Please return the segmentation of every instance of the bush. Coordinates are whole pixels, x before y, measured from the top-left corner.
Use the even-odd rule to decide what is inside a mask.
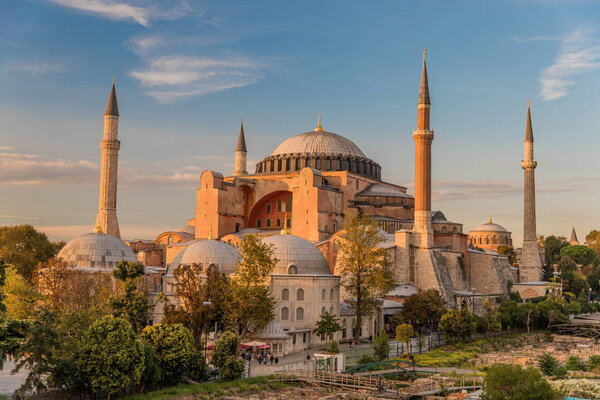
[[[585,371],[586,367],[584,363],[576,356],[570,356],[567,361],[566,365],[566,369],[569,371]]]
[[[558,365],[557,360],[548,353],[544,353],[538,357],[538,364],[537,362],[538,367],[543,374],[547,376],[551,376],[554,375],[554,371]]]
[[[358,361],[358,364],[361,365],[372,363],[376,361],[374,357],[372,355],[366,354],[362,356],[361,356]]]
[[[145,342],[144,347],[144,369],[141,378],[141,382],[144,388],[149,389],[154,388],[161,380],[162,373],[160,363],[160,361],[156,355],[151,345]]]
[[[237,379],[241,377],[245,370],[245,362],[233,355],[226,357],[223,365],[219,369],[220,374],[223,379],[228,380],[232,380]]]
[[[591,355],[589,358],[589,365],[590,369],[595,369],[596,367],[600,367],[600,355]]]
[[[332,340],[330,343],[329,350],[327,350],[331,353],[339,353],[339,349],[338,344],[336,341]]]
[[[554,370],[552,374],[555,378],[560,379],[565,379],[567,375],[567,371],[566,367],[558,365]]]
[[[390,347],[388,341],[389,337],[385,332],[381,332],[375,336],[374,344],[373,349],[374,347],[374,356],[377,361],[381,361],[387,358],[390,350]]]
[[[498,364],[493,364],[488,370],[483,385],[484,393],[480,398],[484,400],[554,400],[558,398],[558,394],[546,380],[540,375],[539,371],[532,367],[525,369],[518,365]]]

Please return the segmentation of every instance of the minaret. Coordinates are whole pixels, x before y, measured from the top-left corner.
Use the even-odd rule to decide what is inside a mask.
[[[574,226],[573,225],[569,243],[571,245],[579,245],[579,243]]]
[[[520,282],[539,281],[542,277],[542,268],[539,250],[537,245],[536,226],[535,185],[535,178],[534,171],[538,164],[534,159],[534,142],[530,108],[530,103],[528,100],[528,105],[524,145],[524,160],[520,163],[524,171],[524,232],[522,252],[520,264]]]
[[[237,144],[235,151],[235,169],[233,172],[233,176],[247,175],[246,165],[247,163],[247,151],[244,133],[243,124],[243,117],[241,121],[240,129]]]
[[[103,139],[101,142],[101,148],[102,152],[101,159],[99,202],[98,212],[95,227],[103,232],[120,238],[120,234],[116,211],[117,191],[118,159],[118,152],[120,147],[120,143],[118,139],[118,125],[119,115],[115,88],[114,77],[111,90],[104,115],[104,126]]]
[[[431,147],[434,136],[434,131],[430,129],[430,101],[427,70],[426,63],[426,50],[423,51],[423,59],[422,72],[418,103],[418,129],[413,131],[413,136],[415,143],[415,197],[414,220],[414,230],[421,234],[421,248],[430,248],[433,244],[433,231],[431,221]]]

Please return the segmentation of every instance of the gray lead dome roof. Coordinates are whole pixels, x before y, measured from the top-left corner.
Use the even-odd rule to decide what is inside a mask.
[[[278,260],[274,269],[273,274],[289,274],[289,267],[293,265],[296,266],[297,274],[311,274],[330,275],[329,266],[323,255],[315,245],[305,239],[292,235],[275,235],[261,239],[264,243],[273,245],[273,257]]]
[[[367,158],[357,145],[349,139],[335,133],[324,131],[311,131],[288,138],[278,145],[271,155],[296,154],[340,154],[348,156],[353,156]]]
[[[138,262],[136,257],[131,248],[118,238],[114,236],[102,233],[89,233],[78,237],[68,242],[60,251],[57,256],[66,262],[72,267],[85,268],[104,268],[109,269],[116,268],[117,264],[124,260],[131,262]]]
[[[206,239],[208,240],[201,240],[191,245],[182,251],[182,256],[180,260],[180,264],[190,265],[193,264],[201,264],[206,272],[210,265],[214,264],[220,272],[230,274],[235,272],[240,254],[234,247],[226,243],[216,240]],[[174,265],[172,261],[171,266]]]

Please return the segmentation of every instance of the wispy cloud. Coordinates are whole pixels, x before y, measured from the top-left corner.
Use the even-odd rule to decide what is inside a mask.
[[[139,80],[141,84],[154,89],[146,93],[161,102],[166,102],[254,84],[265,78],[264,66],[246,58],[221,58],[197,56],[162,56],[151,60],[148,70],[133,71],[129,74]]]
[[[58,62],[30,62],[26,63],[10,64],[4,66],[4,71],[10,73],[23,74],[34,78],[51,73],[61,72],[64,69],[62,64]]]
[[[170,34],[150,34],[146,35],[135,36],[126,41],[126,46],[138,55],[146,55],[151,52],[160,50],[177,48],[204,47],[213,46],[228,41],[223,34],[212,37],[184,36],[177,36]]]
[[[9,153],[0,153],[0,184],[9,185],[79,185],[94,186],[98,185],[99,165],[93,162],[85,160],[46,159],[33,154]],[[199,172],[189,169],[174,169],[164,172],[152,172],[120,166],[120,174],[119,184],[123,186],[164,186],[186,188],[193,188],[199,184]]]
[[[113,20],[134,21],[139,24],[147,27],[152,19],[176,19],[186,15],[197,14],[186,2],[182,1],[171,7],[165,9],[164,4],[171,4],[174,2],[141,2],[105,0],[49,0],[52,2],[59,5],[89,13]]]
[[[600,40],[594,36],[596,30],[590,27],[580,27],[566,35],[561,39],[558,54],[555,58],[553,64],[541,70],[538,80],[541,85],[540,97],[544,100],[554,100],[568,95],[568,88],[575,83],[575,77],[577,76],[600,68]]]
[[[546,35],[541,35],[537,36],[523,37],[518,36],[512,37],[509,39],[518,43],[524,43],[542,41],[558,41],[562,39],[562,37],[560,36]]]
[[[12,151],[13,149],[12,147],[8,146],[0,146],[0,151]]]

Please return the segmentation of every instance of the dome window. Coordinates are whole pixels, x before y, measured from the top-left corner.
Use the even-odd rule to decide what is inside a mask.
[[[271,204],[266,204],[266,213],[269,214],[271,213]]]
[[[256,224],[256,225],[259,229],[262,225],[262,223],[261,219],[257,219]]]
[[[266,220],[266,227],[270,227],[271,225],[271,220],[272,219],[268,218]]]
[[[288,274],[293,275],[298,274],[298,269],[296,265],[294,264],[290,264],[288,267]]]
[[[281,220],[282,219],[278,218],[276,220],[276,226],[279,227],[281,226]]]

